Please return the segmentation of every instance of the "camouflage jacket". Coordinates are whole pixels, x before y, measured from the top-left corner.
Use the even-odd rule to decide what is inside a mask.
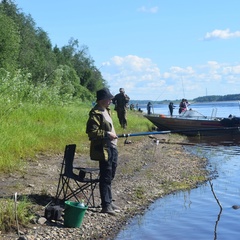
[[[113,104],[115,104],[115,109],[117,110],[119,108],[123,109],[127,107],[127,105],[129,102],[130,98],[124,93],[125,94],[121,93],[118,93],[112,100]]]
[[[88,135],[90,142],[90,156],[91,160],[103,160],[107,161],[108,159],[108,151],[110,139],[107,136],[107,132],[112,130],[112,125],[107,121],[106,121],[101,112],[96,105],[89,113],[89,118],[87,122],[86,128],[86,132]],[[106,108],[110,115],[110,108]]]

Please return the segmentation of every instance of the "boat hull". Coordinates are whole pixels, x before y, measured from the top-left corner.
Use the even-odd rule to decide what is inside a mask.
[[[223,120],[216,118],[217,119],[199,118],[183,118],[176,116],[171,116],[156,115],[151,114],[153,115],[145,115],[146,118],[150,121],[157,127],[159,131],[172,131],[176,133],[178,132],[181,134],[189,136],[194,136],[198,135],[205,136],[210,135],[233,134],[239,134],[239,130],[240,124],[236,124],[226,120],[225,123]]]

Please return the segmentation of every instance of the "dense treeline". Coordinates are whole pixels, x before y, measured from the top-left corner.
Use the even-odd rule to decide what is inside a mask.
[[[236,101],[234,100],[239,101],[240,99],[240,94],[229,94],[227,95],[222,95],[224,96],[216,95],[204,96],[193,99],[193,101],[198,102],[205,102],[222,101]]]
[[[229,94],[227,95],[215,95],[203,96],[192,99],[188,99],[188,101],[193,102],[209,102],[226,101],[240,101],[240,94]],[[134,104],[136,104],[137,103],[141,105],[146,105],[149,101],[155,104],[167,104],[172,101],[172,102],[176,103],[180,103],[181,101],[181,99],[176,99],[174,100],[170,100],[154,101],[154,102],[150,100],[135,100],[131,102]]]
[[[53,46],[46,32],[42,29],[38,27],[30,15],[27,15],[20,11],[15,3],[10,0],[3,0],[0,3],[0,89],[2,93],[6,90],[6,85],[8,85],[8,91],[13,89],[13,85],[17,84],[27,86],[27,89],[23,89],[26,99],[31,90],[40,95],[41,91],[45,92],[45,96],[51,93],[51,95],[56,94],[55,98],[65,98],[87,100],[94,100],[93,95],[97,89],[106,86],[106,82],[103,78],[100,71],[94,66],[94,61],[88,53],[88,49],[86,45],[79,47],[78,40],[70,39],[68,45],[58,48],[57,46]],[[5,82],[11,82],[10,85]]]

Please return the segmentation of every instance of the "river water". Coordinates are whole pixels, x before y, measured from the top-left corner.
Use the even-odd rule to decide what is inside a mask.
[[[240,239],[240,209],[235,209],[231,206],[240,205],[240,144],[238,139],[225,139],[220,136],[216,139],[206,139],[199,141],[199,139],[190,138],[189,141],[195,143],[195,145],[188,145],[184,148],[196,155],[207,157],[209,162],[208,169],[212,171],[213,178],[209,181],[192,190],[175,193],[159,199],[152,204],[143,215],[137,216],[129,221],[127,225],[120,232],[115,240],[157,239],[166,240],[170,239],[185,240],[206,240],[210,239],[229,240],[236,240]],[[217,103],[210,103],[192,104],[191,108],[205,115],[209,115],[216,114],[220,117],[226,117],[230,114],[240,117],[239,102],[219,102]],[[167,105],[158,105],[154,107],[154,113],[168,114],[168,109]],[[177,108],[175,110],[177,115]]]

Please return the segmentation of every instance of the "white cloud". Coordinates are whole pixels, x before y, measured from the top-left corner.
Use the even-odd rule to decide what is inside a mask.
[[[223,39],[238,38],[240,37],[240,31],[230,32],[230,30],[229,29],[221,30],[217,29],[211,32],[207,32],[204,38],[204,40]]]
[[[133,71],[140,72],[144,70],[144,72],[146,68],[150,68],[148,69],[151,70],[153,64],[150,59],[146,58],[143,58],[145,59],[135,56],[131,55],[127,55],[129,56],[123,57],[115,56],[111,59],[113,63],[114,64],[119,67],[121,68],[123,67],[126,69],[132,70]]]
[[[219,63],[215,61],[209,61],[205,64],[200,66],[189,66],[185,67],[175,66],[171,67],[161,74],[160,68],[148,58],[140,58],[139,56],[129,55],[124,57],[119,56],[115,56],[107,62],[101,70],[104,78],[108,83],[113,94],[118,93],[118,89],[121,87],[125,88],[127,94],[134,100],[150,100],[154,101],[167,99],[172,100],[184,98],[190,99],[205,95],[207,88],[210,95],[221,95],[239,93],[240,77],[240,65],[238,64],[234,65]]]
[[[140,12],[151,13],[157,13],[158,11],[158,7],[156,6],[148,8],[144,6],[141,7],[136,10]]]
[[[235,66],[231,67],[231,72],[234,74],[240,74],[240,65]]]
[[[164,84],[164,80],[160,80],[160,71],[158,67],[151,60],[147,58],[141,58],[137,56],[130,55],[123,57],[115,56],[108,62],[109,64],[104,66],[102,73],[104,77],[107,81],[111,88],[112,92],[116,94],[119,88],[123,87],[130,92],[135,93],[133,94],[141,98],[140,93],[142,94],[147,93],[148,96],[150,91],[155,85],[155,88],[160,86]],[[147,88],[149,90],[143,90]],[[141,90],[139,93],[139,88]]]
[[[193,71],[192,67],[188,67],[184,68],[180,67],[173,66],[175,67],[171,67],[170,70],[172,73],[181,74],[185,74],[183,75],[188,74],[186,75],[192,74],[194,73],[194,69]]]

